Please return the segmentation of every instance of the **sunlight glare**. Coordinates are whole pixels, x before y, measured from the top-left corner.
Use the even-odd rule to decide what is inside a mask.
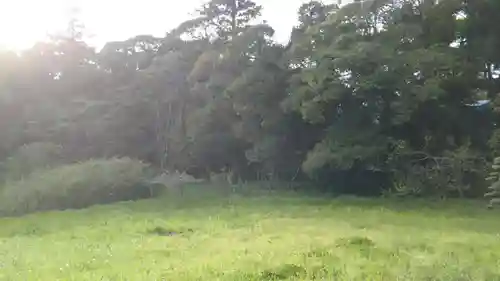
[[[38,41],[45,40],[48,34],[61,28],[61,23],[64,28],[65,16],[65,3],[69,1],[57,0],[47,0],[43,1],[37,0],[4,0],[0,2],[0,47],[17,50],[29,48]]]

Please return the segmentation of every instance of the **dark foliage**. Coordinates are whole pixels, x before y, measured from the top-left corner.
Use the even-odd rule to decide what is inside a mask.
[[[37,45],[19,54],[0,52],[0,160],[18,178],[24,171],[14,171],[13,152],[30,143],[52,143],[60,147],[56,155],[68,163],[93,158],[126,157],[137,158],[161,170],[186,171],[198,177],[209,178],[212,174],[227,173],[232,181],[247,180],[316,181],[320,187],[331,192],[373,196],[384,193],[410,196],[477,197],[486,191],[485,175],[494,155],[500,153],[500,97],[500,34],[497,30],[500,7],[497,0],[398,1],[370,0],[341,5],[326,5],[316,1],[304,4],[298,12],[299,22],[292,32],[289,43],[284,46],[272,41],[273,28],[256,20],[263,8],[249,0],[211,0],[201,7],[196,17],[183,23],[162,38],[140,35],[122,42],[110,42],[98,53],[82,41],[81,30]]]

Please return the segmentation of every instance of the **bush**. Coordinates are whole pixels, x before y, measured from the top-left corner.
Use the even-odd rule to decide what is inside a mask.
[[[394,170],[393,187],[387,194],[402,196],[435,197],[443,199],[448,198],[469,198],[473,197],[476,198],[483,195],[486,189],[486,185],[484,179],[487,169],[487,161],[475,150],[468,144],[452,150],[445,151],[439,155],[431,155],[422,151],[406,151],[392,158]]]
[[[127,158],[115,158],[113,159],[91,160],[85,162],[61,166],[60,167],[37,171],[20,180],[8,182],[0,194],[0,213],[7,215],[15,215],[47,210],[82,208],[97,204],[102,204],[150,197],[157,194],[148,183],[150,170],[147,164]]]
[[[6,180],[17,180],[28,175],[36,170],[45,168],[54,167],[63,163],[62,158],[62,147],[53,143],[39,142],[26,144],[18,148],[3,164],[2,170],[3,178]]]
[[[495,158],[489,175],[486,179],[487,181],[491,183],[492,184],[488,187],[489,191],[489,192],[485,194],[485,197],[489,197],[490,198],[490,202],[489,206],[490,208],[500,203],[500,157],[496,157],[498,158]]]

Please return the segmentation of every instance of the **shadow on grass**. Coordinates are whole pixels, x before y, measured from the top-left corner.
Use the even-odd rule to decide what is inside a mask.
[[[181,235],[194,232],[194,230],[190,228],[186,229],[180,228],[181,229],[175,228],[166,228],[161,226],[157,226],[157,227],[150,229],[149,229],[145,232],[152,235],[163,236],[174,236]]]
[[[345,208],[357,208],[369,211],[388,211],[398,213],[406,213],[410,212],[439,214],[440,217],[481,218],[499,215],[500,210],[488,210],[486,202],[481,200],[465,200],[457,199],[441,200],[406,198],[374,198],[347,196],[338,196],[310,191],[299,191],[291,189],[286,186],[274,186],[270,188],[265,188],[261,185],[257,184],[242,185],[238,186],[203,184],[187,185],[179,192],[165,192],[159,200],[164,203],[164,207],[183,208],[192,208],[227,205],[236,203],[244,205],[248,198],[253,205],[255,200],[260,200],[264,206],[272,201],[272,205],[287,205],[291,203],[302,206],[311,206],[328,207],[328,209]]]
[[[467,200],[450,200],[446,201],[417,199],[398,199],[337,197],[305,191],[297,191],[287,185],[251,184],[234,186],[206,184],[191,184],[177,190],[168,190],[159,198],[134,202],[124,202],[111,205],[100,205],[87,209],[69,211],[73,214],[84,217],[92,215],[96,217],[95,223],[113,218],[113,214],[130,217],[151,214],[159,214],[165,218],[175,214],[200,217],[211,214],[230,219],[233,214],[224,210],[235,210],[245,216],[259,215],[284,217],[330,219],[329,218],[341,219],[357,228],[376,228],[380,226],[406,226],[427,229],[439,229],[469,231],[484,233],[498,233],[500,228],[490,221],[496,221],[499,214],[497,210],[487,210],[483,202]],[[43,235],[50,230],[64,230],[77,227],[86,220],[79,222],[65,211],[31,214],[22,219],[31,222],[29,228],[5,230],[0,230],[0,237],[36,235]],[[51,221],[52,226],[47,230],[45,219]],[[436,223],[425,223],[429,219],[437,219]],[[15,223],[16,219],[1,219]],[[440,224],[446,221],[446,226]]]
[[[286,264],[279,267],[270,270],[266,270],[261,273],[260,276],[262,280],[283,280],[288,279],[293,277],[296,278],[302,276],[306,273],[306,269],[303,267],[298,265],[292,264]]]
[[[143,212],[168,214],[172,212],[186,212],[200,215],[209,214],[216,215],[223,219],[232,219],[231,211],[248,216],[283,217],[321,219],[340,219],[358,229],[370,229],[382,227],[405,227],[429,230],[464,231],[483,233],[488,234],[500,232],[500,226],[491,222],[497,220],[499,214],[497,210],[487,210],[483,201],[465,200],[437,200],[402,198],[366,198],[323,195],[312,192],[296,191],[281,187],[273,188],[264,188],[260,185],[223,186],[219,185],[198,184],[186,186],[181,193],[172,194],[167,192],[160,198],[153,201],[130,205],[131,212]]]

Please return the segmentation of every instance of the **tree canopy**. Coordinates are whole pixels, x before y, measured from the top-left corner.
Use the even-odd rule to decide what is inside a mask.
[[[225,172],[240,180],[307,180],[325,183],[340,192],[378,194],[383,191],[416,196],[483,196],[487,186],[484,179],[493,159],[500,151],[500,34],[496,29],[499,24],[500,2],[496,0],[465,1],[461,0],[376,0],[356,1],[343,5],[327,5],[315,0],[305,4],[298,11],[297,22],[285,46],[273,41],[274,29],[259,18],[263,7],[250,0],[212,0],[199,7],[194,18],[184,22],[161,38],[140,34],[122,42],[109,42],[99,52],[87,45],[77,23],[70,22],[67,35],[60,35],[20,53],[0,51],[0,162],[8,163],[14,152],[30,143],[51,143],[60,148],[59,154],[67,161],[74,162],[92,158],[121,156],[141,159],[160,169],[184,171],[198,177]]]

